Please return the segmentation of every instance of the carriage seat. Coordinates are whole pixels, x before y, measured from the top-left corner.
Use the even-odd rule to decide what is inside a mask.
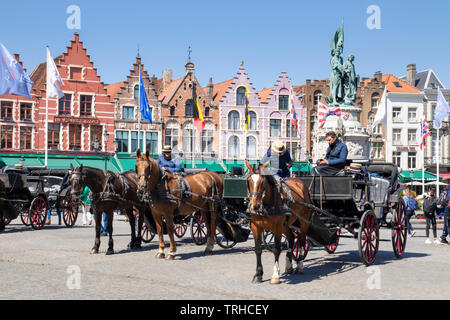
[[[185,176],[190,175],[196,174],[202,172],[206,172],[207,170],[207,168],[183,168],[182,171],[183,172]]]

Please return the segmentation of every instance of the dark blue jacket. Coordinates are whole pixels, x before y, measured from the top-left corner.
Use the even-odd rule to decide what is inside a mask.
[[[328,160],[328,165],[339,169],[344,169],[345,167],[346,162],[348,154],[348,150],[346,145],[342,142],[342,141],[338,140],[337,141],[334,148],[330,146],[328,147],[325,159]]]
[[[292,160],[289,152],[286,150],[285,154],[281,156],[271,154],[271,150],[268,150],[266,154],[261,160],[260,162],[263,164],[270,160],[270,171],[271,171],[273,175],[277,175],[281,177],[281,178],[285,178],[290,176],[289,168],[288,168],[287,164],[291,162]]]
[[[177,172],[181,172],[181,165],[179,160],[175,158],[176,159],[166,160],[164,157],[164,155],[162,155],[157,159],[157,163],[158,163],[160,167],[163,167],[168,170],[172,172],[172,173]]]

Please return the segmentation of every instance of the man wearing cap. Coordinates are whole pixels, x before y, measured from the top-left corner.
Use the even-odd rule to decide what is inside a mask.
[[[290,176],[289,168],[291,168],[293,163],[290,154],[287,150],[283,142],[279,141],[275,141],[272,145],[267,152],[265,156],[261,159],[261,163],[264,164],[270,161],[270,170],[273,176],[277,176],[281,178],[286,178]]]
[[[172,153],[171,155],[172,150],[170,145],[165,145],[162,150],[162,154],[157,160],[157,162],[162,169],[165,170],[172,172],[172,173],[181,172],[181,167],[180,163],[178,159],[172,159]]]
[[[313,175],[330,176],[334,176],[338,173],[345,168],[348,152],[347,146],[340,140],[338,138],[335,132],[331,131],[326,134],[326,140],[329,145],[326,154],[325,159],[322,159],[317,162],[317,166],[313,170]]]

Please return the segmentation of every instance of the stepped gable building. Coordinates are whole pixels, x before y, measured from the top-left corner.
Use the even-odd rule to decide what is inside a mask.
[[[37,129],[36,124],[39,119],[35,101],[26,97],[10,94],[0,95],[0,149],[3,151],[16,151],[20,150],[25,151],[35,150],[37,142],[36,137]],[[23,68],[23,66],[19,54],[14,54],[14,57]]]
[[[258,92],[261,100],[262,111],[262,127],[256,129],[262,134],[260,143],[262,151],[266,150],[270,147],[271,143],[277,140],[283,141],[290,150],[291,155],[294,161],[301,161],[305,160],[306,144],[306,110],[303,105],[302,98],[293,90],[294,109],[295,109],[297,116],[298,129],[291,125],[291,119],[289,105],[290,93],[293,88],[290,80],[283,71],[272,88],[262,90]],[[264,153],[259,154],[260,158]]]
[[[158,103],[158,92],[162,83],[161,79],[157,79],[154,74],[151,78],[145,69],[140,57],[138,55],[126,79],[126,80],[106,86],[107,92],[114,104],[115,139],[116,147],[116,152],[127,153],[135,153],[139,147],[144,153],[147,149],[151,155],[156,155],[160,153],[161,149],[161,112]],[[143,118],[139,110],[140,82],[139,75],[141,72],[143,82],[149,104],[151,107],[152,123]]]
[[[170,70],[164,71],[161,86],[161,91],[158,98],[162,122],[162,144],[171,146],[174,154],[181,159],[189,160],[193,158],[196,159],[218,159],[219,139],[217,138],[218,124],[218,107],[212,104],[212,96],[213,92],[211,79],[206,89],[201,86],[195,75],[195,67],[193,62],[189,60],[185,66],[185,75],[172,81],[172,74]],[[194,124],[194,109],[196,105],[195,97],[199,98],[198,99],[205,123],[205,127],[200,134]]]
[[[91,59],[79,38],[79,34],[75,33],[73,39],[67,48],[66,52],[54,59],[60,75],[64,83],[62,87],[65,96],[58,101],[56,97],[48,99],[49,126],[48,131],[48,144],[49,150],[71,152],[93,152],[97,151],[113,152],[114,118],[114,106],[111,102],[104,85]],[[40,63],[30,76],[34,84],[32,91],[33,99],[36,110],[35,124],[36,134],[33,149],[38,150],[45,150],[46,79],[46,63]]]
[[[213,92],[213,103],[218,104],[219,108],[219,119],[220,123],[219,146],[220,144],[219,156],[221,159],[232,160],[245,160],[243,159],[255,160],[259,159],[261,154],[267,150],[266,144],[262,142],[265,135],[264,112],[264,107],[261,106],[261,101],[260,97],[253,86],[246,72],[245,68],[241,66],[236,76],[232,79],[214,85]],[[245,130],[245,119],[246,89],[247,82],[249,91],[250,118],[249,129],[247,133]]]
[[[382,80],[382,76],[381,72],[376,72],[373,78],[362,78],[357,90],[357,95],[355,104],[361,108],[361,112],[358,115],[358,119],[363,127],[368,128],[371,133],[371,138],[372,144],[376,142],[379,149],[379,143],[382,142],[384,136],[381,136],[383,131],[379,128],[374,132],[371,131],[371,124],[376,113],[376,109],[383,94],[385,85]],[[307,79],[305,84],[298,86],[294,86],[294,90],[299,94],[304,94],[304,102],[306,110],[306,141],[306,150],[311,156],[313,147],[313,142],[315,138],[314,133],[317,126],[317,113],[319,101],[326,104],[325,100],[320,98],[320,94],[329,95],[329,79],[317,80],[312,81]],[[375,159],[384,157],[383,152],[372,155]]]

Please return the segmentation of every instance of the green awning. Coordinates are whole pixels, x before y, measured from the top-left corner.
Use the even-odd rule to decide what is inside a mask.
[[[410,182],[413,181],[421,182],[422,180],[422,170],[410,171],[406,170],[408,171],[403,171],[399,174],[399,178],[398,181],[404,183]],[[424,176],[424,181],[426,182],[435,181],[437,180],[437,176],[429,172],[425,171]],[[442,177],[440,177],[440,181],[442,181]]]

